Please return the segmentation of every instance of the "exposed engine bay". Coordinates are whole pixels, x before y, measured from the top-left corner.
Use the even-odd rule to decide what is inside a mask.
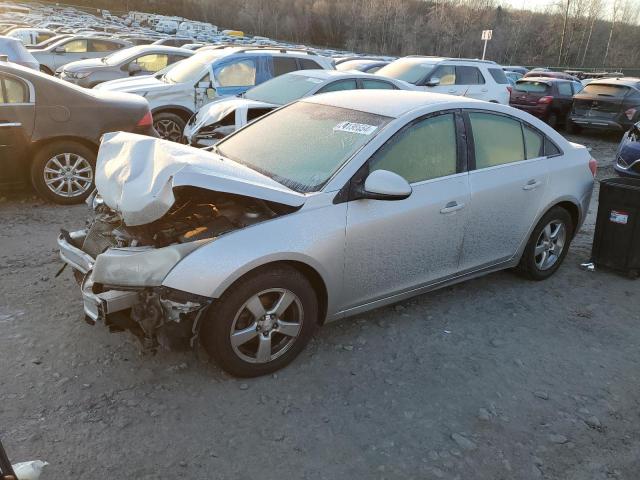
[[[198,334],[200,318],[213,299],[163,287],[158,283],[140,281],[136,276],[146,280],[144,269],[153,270],[166,260],[168,269],[178,260],[170,256],[161,256],[163,250],[176,249],[191,251],[204,241],[214,241],[218,236],[259,223],[296,210],[296,208],[235,194],[221,193],[190,186],[174,188],[175,204],[160,218],[145,225],[127,226],[119,213],[110,208],[97,196],[91,198],[95,215],[87,221],[86,230],[71,233],[63,231],[58,243],[64,260],[71,264],[82,288],[87,322],[93,324],[100,319],[113,331],[130,330],[141,342],[145,352],[155,352],[160,344],[171,349],[193,346]],[[80,258],[83,254],[87,265],[74,264],[69,258]]]
[[[174,189],[176,201],[169,211],[159,219],[146,225],[134,226],[126,226],[118,213],[98,201],[95,207],[95,217],[89,220],[87,226],[87,235],[82,245],[82,250],[94,257],[111,247],[125,247],[148,246],[159,248],[178,243],[184,243],[206,239],[212,239],[223,234],[261,222],[295,210],[295,208],[261,200],[232,194],[214,192],[194,187],[178,187]]]

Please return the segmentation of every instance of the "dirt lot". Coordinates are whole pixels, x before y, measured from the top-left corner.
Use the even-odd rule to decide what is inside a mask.
[[[560,480],[637,479],[640,471],[640,283],[607,272],[585,273],[578,265],[589,257],[597,204],[594,198],[588,222],[578,235],[562,269],[548,281],[533,284],[504,271],[325,327],[296,362],[276,375],[247,381],[231,378],[203,358],[190,353],[161,353],[153,357],[139,356],[137,343],[127,334],[110,334],[101,326],[90,327],[81,320],[80,295],[69,271],[54,279],[59,264],[54,239],[60,227],[82,226],[86,206],[67,208],[44,204],[27,192],[4,198],[0,204],[0,434],[14,462],[39,458],[51,463],[42,479],[251,479],[556,479]],[[571,139],[591,146],[600,166],[599,178],[611,176],[616,137],[576,136]]]

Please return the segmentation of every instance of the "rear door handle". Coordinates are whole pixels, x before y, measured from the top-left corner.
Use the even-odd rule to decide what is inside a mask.
[[[448,203],[440,210],[441,215],[442,214],[447,214],[455,212],[464,208],[466,204],[462,203],[458,204],[456,201],[452,201]]]
[[[529,180],[526,184],[522,186],[522,189],[525,190],[534,190],[543,184],[537,180]]]
[[[5,128],[20,127],[23,125],[19,122],[7,122],[5,123],[0,123],[0,128]]]

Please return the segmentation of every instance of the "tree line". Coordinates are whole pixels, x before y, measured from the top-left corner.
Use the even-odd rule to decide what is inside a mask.
[[[503,64],[595,68],[640,67],[640,27],[638,23],[640,0],[561,0],[541,10],[505,8],[496,0],[183,0],[175,3],[162,0],[77,0],[73,3],[99,8],[148,11],[210,22],[220,27],[238,29],[252,35],[259,35],[302,44],[345,49],[357,52],[400,56],[414,54],[478,58],[482,53],[481,30],[493,29],[493,37],[488,46],[487,57]]]

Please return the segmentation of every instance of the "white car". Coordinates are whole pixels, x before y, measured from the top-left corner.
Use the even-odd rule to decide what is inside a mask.
[[[510,97],[508,88],[510,84],[500,65],[491,61],[423,56],[409,56],[401,58],[378,70],[375,74],[405,81],[413,84],[428,92],[456,95],[497,103],[508,105]]]
[[[151,106],[154,118],[154,126],[162,138],[177,141],[181,141],[187,121],[203,106],[217,99],[241,94],[250,88],[276,76],[296,70],[311,69],[334,69],[331,59],[311,54],[305,51],[273,49],[239,48],[213,48],[205,47],[190,58],[177,63],[169,70],[160,75],[146,76],[103,83],[96,86],[97,89],[133,93],[145,97]]]
[[[301,70],[276,77],[247,91],[241,98],[235,97],[221,99],[203,107],[191,118],[184,131],[184,139],[188,144],[198,147],[205,147],[213,145],[221,139],[255,119],[281,106],[304,97],[335,91],[365,89],[416,90],[415,86],[399,80],[384,78],[354,71],[347,72],[334,70]]]

